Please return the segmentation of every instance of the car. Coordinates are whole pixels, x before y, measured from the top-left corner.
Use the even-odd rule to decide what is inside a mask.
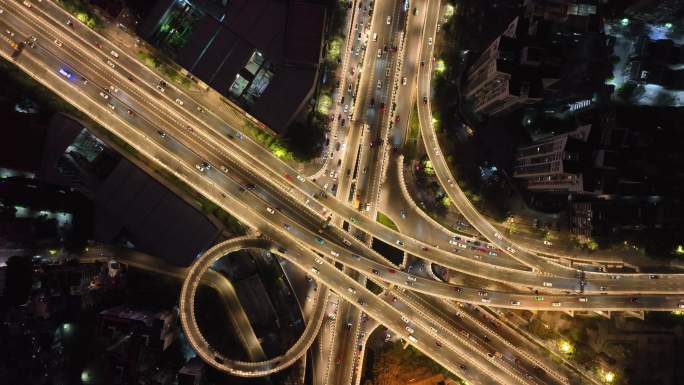
[[[406,315],[402,314],[401,313],[400,317],[403,322],[407,323],[411,322],[410,321],[407,317]]]
[[[542,296],[535,296],[535,300],[538,301],[543,301],[544,299],[544,297]]]
[[[349,240],[345,239],[342,240],[344,241],[342,241],[344,245],[349,246],[351,246],[351,242]]]
[[[127,110],[127,114],[130,116],[134,116],[134,112],[132,110],[128,109]]]
[[[415,331],[414,329],[409,326],[406,326],[405,329],[409,334],[413,334]]]
[[[396,244],[400,246],[404,246],[404,242],[402,240],[398,240],[397,239]]]
[[[373,268],[372,270],[371,268],[371,272],[375,275],[379,275],[379,271],[378,270]]]
[[[405,86],[407,85],[407,79],[406,77],[402,77],[402,85]]]
[[[380,58],[382,57],[382,49],[378,49],[377,53],[377,57]]]
[[[684,303],[680,303],[679,305],[678,303],[678,308],[680,309],[684,309]]]
[[[319,237],[315,237],[316,242],[320,244],[321,245],[325,244],[325,241],[323,239]]]
[[[160,85],[158,85],[157,84],[156,89],[159,91],[163,93],[165,92],[165,88]]]
[[[354,288],[350,287],[349,288],[348,286],[347,291],[352,294],[356,294],[356,290]]]
[[[511,247],[507,247],[506,250],[513,254],[515,254],[516,250]]]
[[[492,256],[496,256],[498,255],[495,251],[491,251],[487,253],[489,254],[488,255]]]
[[[417,340],[413,335],[409,335],[408,338],[408,340],[412,342],[412,343],[416,343],[417,341]]]
[[[202,162],[195,165],[196,169],[200,171],[201,172],[203,172],[209,169],[210,168],[209,164],[205,162]]]
[[[360,42],[362,38],[362,34],[360,31],[358,34],[358,39]]]
[[[380,80],[378,80],[377,87],[379,89],[383,88],[382,87],[382,81]]]
[[[607,291],[608,287],[606,286],[600,286],[600,291]]]
[[[412,275],[408,275],[407,278],[410,281],[416,282],[417,278],[416,277]]]
[[[402,219],[406,219],[406,213],[404,209],[401,209],[400,211],[400,215]]]
[[[435,343],[438,348],[441,348],[442,346],[442,344],[441,343],[437,341],[436,343]]]
[[[498,239],[502,239],[502,237],[500,233],[496,233],[495,232],[494,237]]]
[[[228,168],[224,165],[221,165],[220,168],[222,172],[227,173],[229,172]]]
[[[165,138],[166,137],[166,133],[164,131],[158,130],[157,133],[159,134],[161,138]]]
[[[549,240],[545,240],[544,239],[543,244],[548,246],[552,245],[552,242],[548,241]]]
[[[63,45],[63,44],[60,40],[56,39],[55,38],[54,42],[58,47],[62,47]]]
[[[110,53],[112,57],[113,56],[115,58],[119,58],[119,54],[116,52],[112,50]]]
[[[457,246],[463,249],[465,249],[468,247],[465,244],[461,243],[457,243]]]
[[[634,297],[630,298],[630,303],[631,303],[635,304],[638,303],[638,298]]]
[[[516,300],[512,300],[511,302],[510,300],[510,304],[513,306],[520,306],[520,301]]]
[[[649,275],[649,279],[654,280],[654,279],[658,279],[659,277],[656,275]]]
[[[386,24],[389,25],[391,24],[391,16],[387,16],[386,20]]]
[[[109,95],[104,92],[100,92],[99,95],[106,100],[109,99]]]
[[[27,1],[23,1],[23,5],[27,7],[27,8],[31,8],[32,6],[32,4],[31,3]]]
[[[178,104],[182,106],[183,106],[184,102],[181,99],[177,98],[176,97],[175,102]]]
[[[301,182],[305,182],[305,178],[300,175],[297,175],[297,180],[299,180]]]
[[[543,286],[546,287],[551,287],[554,285],[550,282],[543,282]]]
[[[427,100],[427,96],[424,96],[423,99],[423,103],[426,104],[427,104],[428,98]]]
[[[116,65],[112,62],[110,60],[106,60],[107,65],[108,65],[113,68],[116,68]]]
[[[273,214],[271,215],[275,214],[275,210],[270,207],[266,207],[266,211],[270,214]]]
[[[488,298],[483,298],[482,297],[481,302],[485,303],[489,303],[492,301]]]
[[[373,33],[373,41],[375,42],[377,41],[378,35],[377,33]]]
[[[283,226],[286,230],[290,230],[291,229],[291,225],[290,225],[286,223],[284,223]]]
[[[478,296],[482,296],[483,297],[488,296],[488,292],[485,290],[482,290],[478,291]]]
[[[552,305],[554,307],[561,307],[562,303],[560,302],[553,302]]]
[[[357,302],[359,305],[363,306],[365,305],[365,301],[361,298],[359,298],[358,297]]]
[[[586,297],[579,297],[578,300],[580,302],[588,302],[588,298]]]
[[[433,41],[432,37],[429,37],[428,40],[428,46],[431,46]]]
[[[332,250],[331,249],[330,254],[336,257],[339,257],[340,254],[334,250]]]
[[[320,273],[319,272],[319,270],[317,268],[313,267],[311,267],[311,271],[316,274]]]
[[[323,262],[320,258],[316,258],[315,261],[317,264],[323,264]]]

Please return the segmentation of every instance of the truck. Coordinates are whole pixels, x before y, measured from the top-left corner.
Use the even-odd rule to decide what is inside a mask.
[[[16,59],[22,51],[25,46],[25,42],[16,42],[12,41],[11,40],[10,45],[13,50],[11,57],[12,59]]]

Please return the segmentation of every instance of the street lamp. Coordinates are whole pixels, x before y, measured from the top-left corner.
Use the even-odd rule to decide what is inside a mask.
[[[628,18],[622,18],[620,22],[622,26],[625,26],[629,25],[629,21],[630,22]]]

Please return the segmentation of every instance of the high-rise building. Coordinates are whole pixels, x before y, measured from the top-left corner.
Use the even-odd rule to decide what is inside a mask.
[[[585,188],[583,181],[583,165],[586,161],[585,156],[586,145],[592,125],[584,125],[571,132],[554,136],[538,143],[520,148],[517,150],[514,168],[514,177],[523,179],[528,189],[534,191],[583,192]]]
[[[558,80],[544,61],[544,50],[540,46],[529,44],[519,36],[522,30],[527,34],[534,34],[536,26],[527,22],[527,20],[516,17],[508,26],[503,33],[492,42],[471,67],[467,75],[467,86],[465,96],[472,101],[474,110],[479,113],[493,115],[512,110],[527,104],[532,104],[541,101],[546,88]]]

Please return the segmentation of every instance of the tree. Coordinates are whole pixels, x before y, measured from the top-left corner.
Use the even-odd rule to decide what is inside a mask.
[[[33,271],[31,257],[21,256],[11,256],[7,262],[7,271],[6,288],[9,304],[15,306],[26,303],[28,300],[32,284],[32,275]]]

